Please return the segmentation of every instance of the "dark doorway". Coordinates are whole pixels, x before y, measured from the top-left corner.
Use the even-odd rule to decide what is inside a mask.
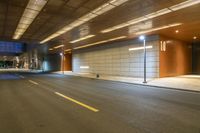
[[[192,63],[193,61],[192,65],[193,73],[196,74],[200,74],[200,43],[199,42],[197,43],[193,43],[193,53],[192,51],[193,55],[192,53],[192,61],[193,59]]]

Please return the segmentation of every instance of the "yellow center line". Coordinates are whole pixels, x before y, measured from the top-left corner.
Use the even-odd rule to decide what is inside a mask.
[[[36,85],[38,85],[38,83],[34,81],[30,80],[28,81]]]
[[[64,98],[77,104],[90,110],[94,112],[98,112],[99,110],[90,106],[78,101],[74,99],[64,95],[58,92],[56,92],[54,93]]]

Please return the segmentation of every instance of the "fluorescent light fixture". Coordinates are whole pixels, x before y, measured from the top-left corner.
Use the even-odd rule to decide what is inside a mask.
[[[143,50],[145,48],[143,47],[135,47],[133,48],[129,48],[129,51],[134,51]],[[151,46],[146,46],[146,49],[152,49],[153,48],[152,44]]]
[[[113,38],[107,40],[107,42],[118,40],[126,38],[128,36],[122,36]]]
[[[146,20],[148,19],[144,17],[139,17],[141,18],[134,19],[124,23],[117,25],[107,29],[101,31],[101,33],[106,33],[119,29],[132,25]]]
[[[128,1],[129,0],[111,0],[109,3],[113,5],[118,6]]]
[[[80,25],[96,17],[97,17],[97,15],[92,13],[89,13],[85,15],[78,19],[81,23],[80,24]]]
[[[33,9],[31,10],[28,8],[27,10],[26,8],[23,14],[23,17],[33,19],[37,16],[38,13],[39,12]]]
[[[25,32],[37,16],[45,5],[46,5],[47,1],[48,0],[29,0],[29,2],[26,7],[20,20],[15,32],[13,36],[13,39],[20,39],[21,37]],[[19,31],[20,29],[20,33]]]
[[[60,35],[73,29],[74,28],[79,26],[85,23],[86,22],[87,22],[96,17],[103,14],[104,13],[109,11],[114,8],[115,8],[120,5],[130,0],[109,0],[109,1],[105,3],[99,7],[95,9],[83,16],[79,18],[73,22],[67,25],[55,33],[54,33],[46,38],[40,42],[41,44],[46,42]],[[57,35],[53,35],[55,34],[57,33]]]
[[[80,66],[81,69],[89,69],[89,66]]]
[[[104,4],[100,7],[92,11],[93,14],[100,15],[116,7],[116,6],[111,4],[108,2]]]
[[[146,30],[134,33],[137,35],[139,35],[151,32],[160,30],[165,29],[172,27],[178,26],[183,24],[181,23],[173,23],[175,24],[171,24],[159,27],[150,29],[148,30]]]
[[[119,29],[132,25],[146,20],[148,19],[144,17],[139,17],[141,18],[134,19],[126,22],[112,27],[101,31],[101,33],[106,33]]]
[[[130,25],[129,23],[123,23],[119,25],[117,25],[112,27],[101,31],[101,33],[106,33],[119,29],[126,27]]]
[[[195,5],[200,3],[200,0],[188,0],[186,1],[170,7],[168,8],[172,10],[175,11],[185,8]]]
[[[65,52],[67,52],[71,51],[71,49],[66,49]]]
[[[105,40],[96,42],[95,43],[91,43],[86,45],[80,46],[73,48],[74,49],[79,49],[92,46],[105,43],[108,42],[109,42],[122,39],[126,38],[128,36],[121,36],[117,37]]]
[[[74,43],[78,42],[91,38],[95,36],[96,35],[88,35],[86,36],[72,41],[70,41],[70,43]]]
[[[70,24],[69,27],[71,27],[70,30],[72,27],[76,27],[81,25],[85,22],[84,21],[78,20],[76,21],[75,22]]]
[[[135,19],[130,20],[121,24],[114,26],[111,27],[103,30],[102,29],[101,33],[106,33],[116,30],[132,25],[138,23],[151,19],[167,14],[172,12],[175,11],[188,7],[195,5],[200,3],[200,0],[187,0],[187,1],[180,3],[170,7],[159,10],[146,15],[140,17]]]
[[[59,46],[55,46],[54,49],[58,49],[59,48],[64,47],[64,45],[57,45]]]
[[[136,24],[134,25],[129,27],[128,30],[129,30],[128,33],[130,34],[135,33],[139,31],[149,29],[153,27],[152,21],[145,21],[147,22]]]
[[[135,19],[134,19],[127,22],[128,25],[132,25],[146,20],[148,19],[145,17],[140,17]]]
[[[152,13],[145,16],[146,17],[149,19],[151,19],[162,15],[167,14],[171,12],[173,12],[167,8],[163,8],[165,9],[162,9],[158,11]]]
[[[28,25],[23,23],[19,23],[18,25],[18,29],[25,29],[25,30],[30,26]]]

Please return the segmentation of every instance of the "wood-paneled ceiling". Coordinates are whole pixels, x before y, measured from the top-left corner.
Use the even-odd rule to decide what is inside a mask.
[[[156,11],[185,1],[186,0],[129,0],[129,1],[109,11],[74,29],[48,42],[58,42],[63,39],[68,48],[95,42],[119,36],[125,35],[131,38],[138,37],[130,32],[131,26],[127,27],[107,33],[100,33],[100,31],[113,26],[123,23],[127,21]],[[49,0],[45,6],[27,30],[19,41],[25,42],[29,43],[30,42],[38,43],[43,40],[50,35],[71,22],[100,6],[109,0]],[[152,27],[157,27],[173,23],[183,23],[183,25],[150,33],[153,34],[160,34],[171,37],[190,42],[193,40],[193,36],[197,36],[198,40],[200,37],[200,4],[199,4],[158,17],[151,19]],[[12,41],[12,38],[17,26],[19,21],[28,2],[28,0],[0,0],[0,39]],[[80,37],[80,30],[85,26],[88,28],[89,34],[93,34],[97,36],[74,44],[70,44],[69,41],[77,39]],[[179,30],[178,34],[175,33],[175,30]]]

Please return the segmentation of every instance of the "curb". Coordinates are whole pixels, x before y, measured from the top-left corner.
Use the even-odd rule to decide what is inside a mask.
[[[122,81],[111,80],[105,79],[99,79],[95,78],[87,77],[76,75],[64,75],[67,76],[75,76],[83,78],[87,78],[95,80],[102,80],[107,81],[118,82],[122,83],[131,84],[143,86],[153,87],[157,88],[161,88],[170,90],[174,90],[187,92],[196,93],[200,93],[200,91],[192,90],[190,90],[182,88],[169,87],[161,86],[152,85],[146,84],[134,83]]]

